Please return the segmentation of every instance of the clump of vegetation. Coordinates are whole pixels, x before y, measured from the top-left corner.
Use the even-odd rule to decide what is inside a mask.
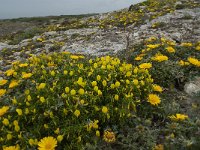
[[[154,37],[148,38],[145,42],[140,45],[139,45],[134,49],[134,53],[130,56],[129,61],[136,65],[138,65],[142,63],[152,63],[153,67],[149,70],[151,74],[155,80],[155,82],[165,87],[175,86],[179,86],[179,88],[183,88],[184,82],[189,81],[192,77],[200,75],[199,74],[200,59],[199,55],[200,51],[199,52],[200,47],[199,42],[197,43],[181,43],[180,45],[173,42],[164,38],[158,39]]]
[[[5,147],[16,145],[27,149],[39,147],[46,145],[52,141],[52,146],[69,149],[80,148],[84,146],[84,142],[93,144],[102,139],[108,143],[116,141],[116,131],[124,125],[128,118],[132,118],[138,116],[143,116],[150,117],[158,114],[161,101],[158,95],[160,87],[153,84],[151,77],[148,72],[148,64],[138,68],[122,62],[118,58],[113,58],[108,56],[87,61],[85,61],[84,56],[72,55],[68,53],[54,54],[48,56],[44,55],[30,58],[28,62],[14,62],[13,67],[5,72],[5,79],[0,79],[0,99],[1,137],[1,144]]]
[[[14,45],[19,43],[23,40],[25,39],[29,39],[37,35],[39,35],[45,32],[45,30],[46,29],[42,28],[35,27],[24,31],[19,32],[15,34],[11,34],[11,35],[10,37],[6,37],[10,40],[9,44]]]

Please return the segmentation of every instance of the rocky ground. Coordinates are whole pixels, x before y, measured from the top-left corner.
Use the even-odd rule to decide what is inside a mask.
[[[116,55],[118,52],[130,49],[136,44],[140,42],[149,37],[164,37],[173,41],[180,43],[185,41],[190,42],[195,42],[200,41],[200,30],[199,26],[200,20],[200,7],[189,9],[179,9],[172,12],[151,20],[147,19],[139,27],[134,24],[129,26],[125,28],[112,27],[108,29],[100,29],[97,25],[89,26],[86,28],[70,29],[62,31],[53,31],[45,32],[38,36],[34,36],[34,37],[30,39],[26,39],[22,40],[19,44],[14,45],[10,45],[8,41],[0,43],[0,72],[2,72],[9,68],[12,62],[18,60],[22,60],[27,58],[32,54],[36,55],[42,53],[46,53],[64,51],[68,51],[74,53],[78,53],[96,56],[105,55],[109,54],[112,55]],[[101,14],[89,18],[95,18],[99,20],[104,19],[111,14],[109,13],[105,14]],[[81,20],[86,22],[88,18],[84,18]],[[141,5],[141,9],[145,8]],[[182,3],[179,0],[178,4]],[[122,10],[127,12],[127,9]],[[58,27],[61,24],[57,24]],[[145,15],[150,15],[150,13]]]

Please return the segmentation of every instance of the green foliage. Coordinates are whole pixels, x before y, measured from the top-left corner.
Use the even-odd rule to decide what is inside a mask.
[[[88,61],[84,59],[84,56],[74,55],[67,53],[61,53],[63,54],[42,55],[38,57],[31,57],[28,62],[14,62],[12,69],[6,71],[5,74],[7,77],[1,81],[0,113],[1,135],[1,145],[7,146],[19,144],[21,148],[29,149],[32,147],[37,147],[37,142],[44,137],[52,136],[59,141],[58,136],[63,136],[63,140],[57,146],[61,148],[72,149],[79,149],[84,146],[84,143],[94,143],[100,139],[99,136],[103,135],[105,130],[109,128],[115,130],[120,129],[126,123],[128,119],[137,116],[146,116],[150,117],[159,113],[158,101],[156,106],[148,102],[148,95],[154,92],[152,81],[150,76],[148,70],[139,68],[122,62],[118,59],[107,56]],[[5,111],[3,106],[10,108]],[[34,144],[29,140],[35,140]],[[104,136],[105,141],[109,140]],[[100,131],[100,135],[96,134]]]

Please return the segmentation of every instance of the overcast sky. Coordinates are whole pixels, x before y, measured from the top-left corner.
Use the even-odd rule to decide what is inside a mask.
[[[0,19],[10,18],[25,17],[38,16],[59,15],[67,15],[78,14],[93,13],[106,12],[123,8],[130,6],[132,4],[144,1],[145,0],[0,0]]]

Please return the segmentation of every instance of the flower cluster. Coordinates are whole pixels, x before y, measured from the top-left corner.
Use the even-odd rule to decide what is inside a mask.
[[[143,64],[138,67],[120,61],[119,59],[108,56],[87,60],[83,55],[73,55],[67,52],[57,53],[49,55],[33,56],[26,62],[14,62],[12,68],[5,72],[5,78],[0,80],[0,124],[1,128],[0,143],[6,147],[18,144],[22,148],[54,149],[57,147],[66,148],[72,147],[84,144],[84,141],[91,142],[95,139],[101,138],[108,142],[114,142],[116,139],[114,132],[110,129],[109,131],[103,131],[111,125],[120,127],[128,118],[141,114],[140,109],[138,111],[136,106],[143,107],[154,108],[159,106],[161,100],[155,93],[162,92],[162,88],[154,83],[148,70],[152,65],[149,63]]]

